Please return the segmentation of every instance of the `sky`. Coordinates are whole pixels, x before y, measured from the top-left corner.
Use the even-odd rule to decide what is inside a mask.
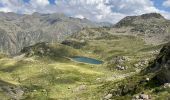
[[[21,14],[31,14],[35,12],[44,13],[62,13],[68,16],[79,18],[86,18],[93,21],[106,22],[115,23],[119,21],[121,19],[126,16],[136,15],[140,15],[146,13],[153,13],[151,12],[161,13],[165,18],[170,19],[170,0],[0,0],[0,11],[3,12],[13,12]]]

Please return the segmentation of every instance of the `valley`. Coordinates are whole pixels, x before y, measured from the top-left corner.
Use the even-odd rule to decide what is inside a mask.
[[[21,100],[113,100],[139,100],[143,95],[149,97],[146,100],[150,98],[154,100],[160,100],[160,97],[165,98],[169,95],[169,91],[163,89],[157,79],[154,78],[157,73],[158,72],[152,73],[152,70],[147,70],[154,62],[156,57],[158,57],[160,51],[168,41],[166,40],[169,35],[169,21],[156,14],[150,13],[152,14],[145,14],[140,16],[136,16],[138,20],[133,21],[133,17],[130,17],[130,21],[126,19],[112,27],[86,28],[68,35],[62,42],[47,42],[45,41],[36,43],[33,45],[28,45],[22,48],[22,49],[18,54],[14,56],[8,55],[2,53],[0,56],[0,97],[4,100],[12,99]],[[161,21],[168,23],[164,30],[166,30],[165,35],[160,35],[163,37],[157,44],[153,40],[157,39],[161,33],[158,35],[153,32],[147,31],[150,29],[143,28],[139,30],[134,31],[134,27],[136,30],[136,25],[146,24],[143,18],[147,19],[147,25],[151,27],[151,29],[156,27],[155,26],[159,26],[157,21]],[[94,64],[82,63],[70,60],[69,58],[75,57],[76,56],[85,57],[89,58],[93,58],[104,62],[100,64]],[[157,28],[153,30],[159,31],[161,28]],[[134,25],[128,24],[131,22],[136,24]],[[155,22],[154,26],[152,26],[153,22]],[[146,40],[151,39],[151,42]],[[139,98],[136,97],[139,95]]]
[[[108,82],[116,82],[121,80],[127,77],[137,74],[141,70],[148,66],[147,65],[137,66],[134,65],[144,60],[150,61],[156,54],[152,51],[159,50],[161,46],[146,45],[142,40],[134,37],[128,36],[116,36],[111,40],[104,39],[98,40],[94,40],[88,41],[87,45],[80,49],[74,49],[73,47],[69,47],[64,45],[60,45],[48,44],[38,46],[38,45],[33,46],[28,49],[24,51],[27,56],[19,58],[15,57],[15,59],[11,58],[1,58],[0,62],[1,64],[1,80],[14,84],[23,88],[26,88],[25,99],[37,99],[37,100],[41,99],[68,100],[66,99],[73,100],[79,99],[86,100],[98,100],[106,95],[102,92],[98,94],[101,86]],[[74,62],[64,58],[64,56],[71,57],[74,55],[81,56],[90,57],[103,60],[104,64],[94,65]],[[121,57],[125,57],[125,61],[114,63],[114,59],[122,60]],[[127,67],[127,69],[119,69],[117,66]],[[47,51],[45,51],[49,49],[49,55]]]

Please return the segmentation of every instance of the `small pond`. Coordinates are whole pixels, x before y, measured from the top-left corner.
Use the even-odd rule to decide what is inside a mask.
[[[79,62],[93,64],[102,64],[104,62],[102,61],[91,58],[80,56],[75,56],[71,58],[73,60]]]

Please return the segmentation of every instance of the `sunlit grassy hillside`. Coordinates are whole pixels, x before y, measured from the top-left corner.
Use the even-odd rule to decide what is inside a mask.
[[[103,85],[109,82],[109,83],[116,84],[115,82],[120,81],[126,77],[134,75],[140,70],[146,67],[148,65],[135,67],[134,64],[146,59],[150,60],[155,56],[153,51],[158,50],[161,46],[146,45],[142,39],[132,36],[118,35],[116,36],[112,35],[113,38],[101,38],[88,40],[85,45],[80,48],[76,49],[71,46],[68,46],[60,44],[56,44],[40,43],[33,46],[27,47],[21,51],[21,55],[11,58],[5,57],[7,58],[1,57],[0,62],[0,84],[7,82],[1,86],[12,88],[17,87],[25,92],[20,98],[27,100],[99,100],[103,98],[107,94],[109,89],[102,89]],[[85,64],[72,61],[66,58],[74,56],[83,56],[95,58],[104,61],[104,63],[100,65]],[[113,58],[117,57],[122,56],[129,58],[120,66],[128,66],[127,70],[119,70],[116,68],[116,64],[112,62]],[[7,88],[2,88],[0,94],[0,98],[15,98],[13,92],[16,92],[15,96],[20,94],[15,90],[12,92]],[[109,85],[103,88],[110,87]]]

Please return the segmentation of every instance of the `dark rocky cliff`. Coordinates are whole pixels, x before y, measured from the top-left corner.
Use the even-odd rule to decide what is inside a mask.
[[[146,69],[147,72],[154,73],[156,74],[155,78],[161,83],[170,83],[170,42],[168,43],[161,49],[160,53],[155,60],[151,66]]]

